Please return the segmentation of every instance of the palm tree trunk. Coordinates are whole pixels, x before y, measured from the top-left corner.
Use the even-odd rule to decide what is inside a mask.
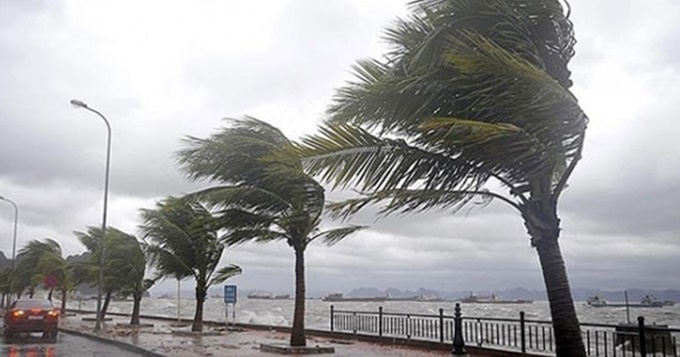
[[[133,309],[131,318],[130,323],[130,325],[134,325],[136,326],[140,324],[140,308],[142,296],[142,294],[136,293],[134,294],[133,295]]]
[[[558,241],[554,239],[541,239],[536,245],[549,301],[555,337],[556,357],[582,357],[586,356],[579,323],[572,296],[564,262]]]
[[[306,292],[305,275],[304,249],[300,248],[295,248],[295,302],[294,315],[290,341],[290,346],[306,346],[305,327],[304,323],[305,313],[305,296]]]
[[[107,292],[105,296],[105,299],[102,308],[100,316],[101,316],[102,322],[105,318],[108,308],[112,295],[112,293],[111,292]]]
[[[67,291],[68,290],[64,288],[63,290],[62,288],[61,305],[61,309],[60,307],[61,314],[65,314],[66,310]]]
[[[192,332],[203,332],[203,312],[204,304],[207,293],[207,289],[204,285],[197,281],[197,286],[195,291],[196,293],[196,303],[195,314],[192,327]]]

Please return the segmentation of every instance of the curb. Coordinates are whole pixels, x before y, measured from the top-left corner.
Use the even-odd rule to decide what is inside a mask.
[[[130,344],[118,340],[106,338],[101,336],[61,327],[59,327],[59,330],[64,333],[86,338],[100,342],[105,343],[119,347],[132,352],[141,354],[146,357],[166,357],[168,356],[159,353],[144,349],[135,345]]]

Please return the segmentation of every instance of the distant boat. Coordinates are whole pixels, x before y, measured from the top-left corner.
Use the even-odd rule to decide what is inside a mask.
[[[674,306],[676,302],[672,300],[665,300],[662,302],[663,306]]]
[[[501,299],[493,293],[491,296],[485,297],[481,297],[471,294],[469,296],[460,300],[463,303],[489,304],[528,304],[533,303],[533,300],[522,299],[508,300]]]
[[[586,301],[586,304],[592,307],[604,307],[608,306],[608,302],[605,298],[598,295],[597,295],[589,297]]]
[[[592,307],[622,307],[645,308],[659,308],[664,306],[673,306],[671,305],[665,305],[666,302],[659,301],[653,296],[647,295],[642,299],[640,303],[635,304],[617,303],[612,303],[608,302],[605,298],[604,298],[597,295],[590,297],[586,300],[586,304]]]
[[[322,301],[333,302],[382,302],[387,301],[387,297],[374,297],[358,298],[344,297],[342,293],[334,293],[328,295],[322,299]]]
[[[247,295],[248,299],[255,299],[276,300],[283,300],[290,299],[290,295],[288,294],[275,295],[270,293],[251,293]]]

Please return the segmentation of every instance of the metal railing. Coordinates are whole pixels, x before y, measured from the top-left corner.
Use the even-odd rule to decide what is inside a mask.
[[[332,305],[330,311],[330,331],[395,338],[402,338],[452,344],[457,332],[454,327],[457,318],[461,328],[459,333],[465,345],[493,349],[519,351],[523,353],[554,354],[555,348],[554,332],[550,321],[526,319],[524,312],[520,312],[518,319],[475,317],[460,317],[460,307],[457,303],[454,316],[444,314],[444,309],[439,309],[439,315],[384,312],[381,306],[377,311],[356,311],[336,310]],[[581,329],[588,356],[599,357],[643,357],[650,356],[677,357],[680,353],[679,339],[680,329],[657,325],[645,325],[643,317],[638,317],[638,324],[624,324],[620,325],[585,323],[581,323]]]

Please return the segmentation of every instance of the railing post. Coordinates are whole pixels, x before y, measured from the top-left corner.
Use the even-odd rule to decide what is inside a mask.
[[[456,303],[454,310],[454,329],[453,346],[452,355],[465,355],[464,346],[465,346],[462,331],[462,321],[460,303]]]
[[[333,332],[334,330],[334,307],[332,304],[330,307],[330,331]]]
[[[640,357],[646,357],[647,353],[646,348],[645,327],[644,322],[644,317],[639,315],[638,320],[639,341]]]
[[[444,344],[444,314],[443,316],[444,311],[443,308],[440,308],[439,311],[439,331],[440,343]]]
[[[383,307],[381,306],[379,307],[378,316],[378,331],[379,337],[382,337],[383,333]]]
[[[524,311],[520,311],[520,335],[521,351],[524,355],[526,352],[526,342],[525,321],[525,313]]]

